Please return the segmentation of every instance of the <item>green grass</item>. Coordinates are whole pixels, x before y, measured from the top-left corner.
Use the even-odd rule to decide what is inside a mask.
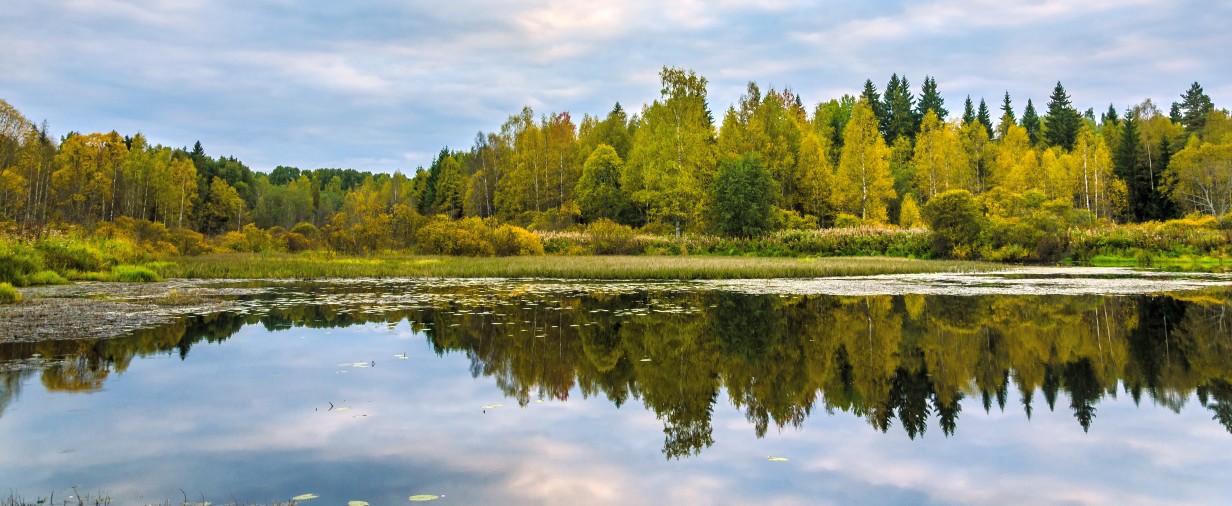
[[[161,281],[162,279],[156,272],[144,266],[126,265],[115,266],[113,272],[114,276],[117,281],[126,282],[152,282]]]
[[[21,295],[11,284],[0,282],[0,304],[6,304],[20,302],[21,300]]]
[[[1128,267],[1149,268],[1170,271],[1226,272],[1232,269],[1232,258],[1201,255],[1158,256],[1140,252],[1134,256],[1112,255],[1097,255],[1091,258],[1088,263],[1093,266],[1102,267]]]
[[[318,254],[263,254],[233,253],[180,258],[165,271],[169,277],[216,279],[249,279],[262,278],[295,279],[380,277],[521,277],[587,279],[657,279],[661,280],[791,278],[963,271],[985,271],[1005,268],[1002,264],[962,261],[942,261],[876,257],[806,258],[723,257],[711,256],[568,256],[480,258],[389,254],[369,257],[325,256]]]

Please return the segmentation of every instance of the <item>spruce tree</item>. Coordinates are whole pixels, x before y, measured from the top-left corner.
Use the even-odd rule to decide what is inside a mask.
[[[1016,118],[1013,110],[1010,96],[1007,90],[1004,96],[1003,103],[1001,106],[1002,115],[999,121],[997,129],[997,134],[998,138],[1004,138],[1010,126],[1016,124]]]
[[[864,88],[860,96],[861,100],[865,102],[873,113],[880,126],[881,120],[884,116],[884,112],[883,105],[881,101],[881,97],[871,79],[865,81]]]
[[[886,121],[884,129],[887,144],[892,145],[898,138],[903,137],[910,139],[914,138],[918,125],[913,107],[914,98],[910,90],[909,82],[905,76],[900,78],[895,75],[891,79],[890,84],[887,88],[884,100],[885,104]]]
[[[916,108],[916,124],[920,124],[928,111],[932,110],[943,123],[946,119],[948,112],[944,106],[944,98],[939,94],[935,80],[931,77],[926,76],[922,85],[921,96]]]
[[[1040,120],[1034,107],[1032,102],[1029,98],[1022,117],[1020,125],[1025,129],[1032,145],[1037,145],[1039,141],[1039,137],[1041,128]]]
[[[1119,116],[1114,106],[1110,104],[1107,111],[1101,115],[1100,121],[1101,125],[1117,125],[1120,120]]]
[[[1044,119],[1045,126],[1044,137],[1048,145],[1061,147],[1066,150],[1072,149],[1081,123],[1081,117],[1073,106],[1068,95],[1059,80],[1048,102],[1048,111]]]
[[[973,104],[971,99],[969,95],[965,98],[964,109],[962,120],[962,124],[965,125],[972,123],[976,120],[976,116]]]
[[[981,98],[978,109],[977,118],[985,128],[990,138],[993,138],[993,133],[992,123],[989,110],[984,99]]]

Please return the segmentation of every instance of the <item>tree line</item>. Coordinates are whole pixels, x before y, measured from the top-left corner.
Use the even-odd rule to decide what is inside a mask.
[[[59,222],[91,226],[124,216],[214,235],[252,225],[265,229],[308,223],[329,233],[393,234],[398,223],[415,223],[424,216],[473,217],[540,230],[559,230],[604,219],[655,233],[697,232],[752,236],[771,230],[869,224],[921,225],[921,207],[939,194],[958,189],[978,196],[997,191],[1070,206],[1086,219],[1125,223],[1168,219],[1195,212],[1219,217],[1232,212],[1232,122],[1226,109],[1218,109],[1196,82],[1165,113],[1149,99],[1118,112],[1111,104],[1105,112],[1079,112],[1059,81],[1041,112],[1030,99],[1020,113],[1006,91],[995,121],[985,100],[964,99],[961,115],[952,116],[932,77],[926,77],[917,96],[906,76],[893,75],[882,92],[868,79],[859,95],[826,100],[807,110],[802,98],[790,89],[763,91],[756,83],[716,121],[707,99],[707,80],[688,69],[662,68],[660,97],[631,114],[618,103],[604,116],[585,115],[577,123],[569,112],[541,114],[526,106],[492,132],[479,132],[466,150],[442,149],[429,166],[408,174],[377,174],[350,169],[303,169],[280,166],[266,174],[252,170],[234,157],[209,157],[199,142],[192,149],[150,145],[142,134],[72,132],[57,139],[6,102],[0,101],[0,219],[26,233],[38,233]]]

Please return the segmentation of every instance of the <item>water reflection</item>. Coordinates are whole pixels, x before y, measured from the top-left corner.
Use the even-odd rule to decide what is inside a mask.
[[[663,423],[663,454],[670,459],[695,456],[715,443],[711,416],[721,396],[741,410],[759,438],[772,428],[799,427],[816,410],[860,416],[881,433],[897,429],[913,440],[935,428],[948,437],[958,432],[964,398],[978,396],[985,411],[1021,410],[1026,419],[1041,408],[1069,410],[1084,431],[1096,425],[1100,399],[1126,392],[1139,404],[1144,398],[1178,412],[1195,396],[1216,422],[1232,432],[1232,344],[1228,340],[1232,299],[1226,290],[1134,297],[1063,296],[767,296],[718,291],[634,289],[612,292],[576,290],[559,292],[488,291],[478,298],[473,287],[439,288],[433,303],[396,308],[345,303],[294,303],[294,295],[315,292],[302,287],[275,294],[258,311],[194,317],[118,339],[51,342],[0,346],[0,361],[10,365],[0,376],[0,413],[19,397],[22,380],[36,374],[49,391],[80,392],[99,390],[117,373],[124,373],[135,357],[171,353],[187,360],[195,344],[223,342],[247,324],[261,324],[271,332],[298,327],[341,327],[371,322],[406,323],[426,336],[437,355],[460,353],[469,359],[471,376],[491,378],[506,396],[524,406],[537,399],[567,400],[571,392],[607,399],[617,407],[638,400]],[[59,358],[40,368],[16,366],[34,355]],[[1009,398],[1021,399],[1021,406],[1006,406]]]

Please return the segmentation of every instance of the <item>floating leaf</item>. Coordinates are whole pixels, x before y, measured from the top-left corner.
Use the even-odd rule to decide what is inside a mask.
[[[769,456],[768,455],[767,460],[773,462],[784,462],[789,461],[789,459],[785,457],[773,456]]]
[[[311,493],[306,493],[308,494],[304,494],[296,496],[291,499],[293,501],[304,501],[318,498],[319,496],[315,494]]]
[[[369,502],[357,500],[351,500],[353,501],[348,501],[347,506],[370,506]]]
[[[335,407],[337,408],[333,408],[332,411],[348,411],[352,409],[351,407]]]
[[[650,362],[653,360],[649,358],[644,358],[639,360],[642,362]]]
[[[408,359],[408,355],[405,353],[403,353],[399,355],[395,355],[395,359],[396,358],[400,360],[406,360]]]
[[[427,494],[420,494],[408,497],[410,501],[417,502],[431,501],[439,499],[440,496],[433,495]]]
[[[493,409],[498,408],[503,406],[503,404],[488,404],[490,405],[485,405],[480,408],[482,409]]]

